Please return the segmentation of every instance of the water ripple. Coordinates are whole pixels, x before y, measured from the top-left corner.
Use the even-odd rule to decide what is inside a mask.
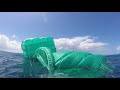
[[[49,76],[47,71],[42,68],[40,72],[35,74],[34,76],[31,74],[27,75],[23,72],[23,68],[22,61],[23,58],[22,54],[8,53],[4,52],[0,52],[0,78],[22,78],[20,77],[24,78],[31,77],[31,78],[35,77],[42,78],[48,78]],[[120,78],[120,55],[116,56],[112,55],[114,56],[108,56],[108,63],[111,67],[111,72],[108,72],[105,76],[105,78]],[[55,77],[62,76],[68,77],[68,76],[61,73],[57,73],[56,72]]]

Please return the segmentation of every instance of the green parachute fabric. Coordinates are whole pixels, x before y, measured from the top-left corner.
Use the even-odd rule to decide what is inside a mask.
[[[43,69],[38,67],[46,67],[50,74],[50,77],[58,77],[54,75],[57,73],[59,74],[62,73],[68,77],[86,78],[92,78],[103,77],[105,74],[107,70],[107,61],[106,57],[105,57],[101,55],[94,55],[90,53],[85,52],[69,51],[56,51],[56,49],[53,38],[51,37],[45,37],[43,38],[38,38],[28,39],[23,41],[21,46],[23,51],[24,59],[25,66],[30,66],[30,64],[33,68],[37,68],[36,69],[30,70],[30,68],[25,69],[25,72],[31,73],[36,70],[36,72],[40,71],[40,69]]]

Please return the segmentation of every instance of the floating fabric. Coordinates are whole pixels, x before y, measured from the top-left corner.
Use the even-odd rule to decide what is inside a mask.
[[[28,39],[23,41],[21,46],[23,51],[24,59],[25,66],[29,66],[26,70],[25,68],[25,72],[32,73],[33,70],[34,73],[34,70],[37,72],[37,71],[41,71],[39,70],[43,68],[37,68],[37,67],[44,67],[49,71],[50,75],[50,77],[55,77],[55,74],[58,73],[63,73],[69,77],[89,78],[103,77],[107,70],[106,57],[105,57],[101,55],[94,55],[90,53],[85,52],[71,51],[56,51],[56,49],[53,38],[49,37],[45,37],[47,38],[38,38]],[[29,70],[31,65],[33,69],[34,68],[36,67],[36,68],[37,69]],[[31,63],[28,63],[29,62]]]

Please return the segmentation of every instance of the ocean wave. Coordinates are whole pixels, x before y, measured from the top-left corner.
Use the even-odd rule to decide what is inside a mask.
[[[32,74],[26,75],[23,71],[23,63],[22,65],[23,56],[22,54],[10,53],[4,52],[0,52],[0,78],[35,78],[33,77],[42,78],[49,78],[49,74],[48,73],[45,69],[41,68],[40,72],[36,73],[33,75]],[[120,66],[120,55],[114,55],[110,56],[107,56],[108,60],[108,63],[111,67],[111,71],[106,74],[105,77],[106,78],[120,78],[120,68],[119,70]],[[69,78],[68,76],[62,73],[55,73],[54,76],[55,78],[60,77],[64,77]]]

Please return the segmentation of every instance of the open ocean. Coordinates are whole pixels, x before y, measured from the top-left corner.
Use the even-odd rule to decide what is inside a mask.
[[[23,70],[23,60],[22,62],[23,58],[23,55],[18,53],[12,53],[0,51],[0,78],[27,78],[24,73]],[[111,68],[110,67],[110,72],[108,72],[105,76],[105,78],[120,78],[120,56],[119,54],[117,55],[112,55],[106,56],[108,59],[107,63],[109,64]],[[46,78],[48,77],[48,73],[47,71],[43,69],[42,73],[39,73],[38,78]]]

